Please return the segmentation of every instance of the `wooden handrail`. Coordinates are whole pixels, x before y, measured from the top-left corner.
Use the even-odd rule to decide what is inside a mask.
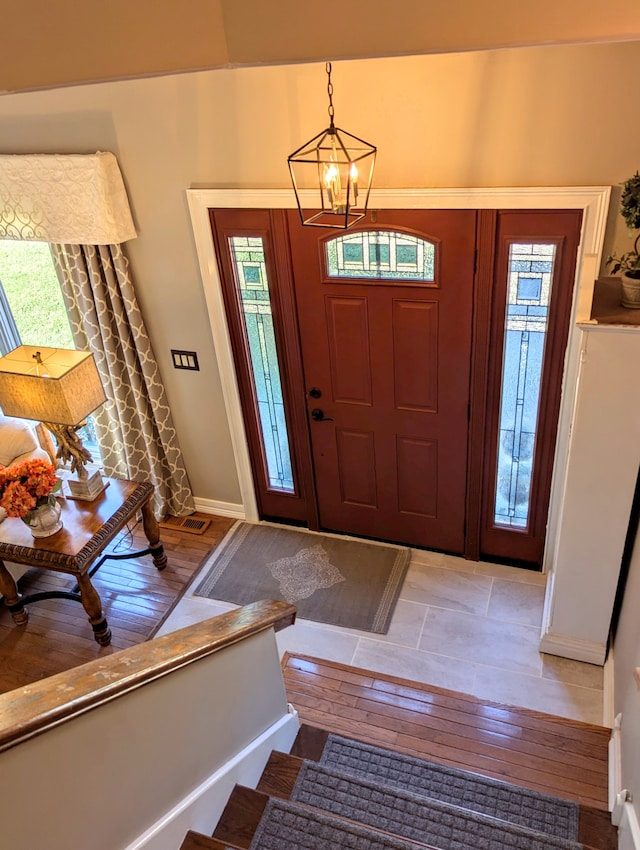
[[[157,679],[272,627],[277,631],[295,623],[296,607],[283,602],[265,600],[245,606],[85,664],[0,695],[0,752],[31,738]]]

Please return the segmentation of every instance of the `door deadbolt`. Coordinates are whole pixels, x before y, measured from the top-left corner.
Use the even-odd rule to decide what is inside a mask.
[[[309,396],[314,399],[319,399],[322,395],[322,394],[321,390],[315,387],[314,387],[309,390]]]

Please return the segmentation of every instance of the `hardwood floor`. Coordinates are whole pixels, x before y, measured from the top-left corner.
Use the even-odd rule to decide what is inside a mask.
[[[282,661],[287,698],[299,713],[301,722],[377,745],[497,778],[539,791],[575,800],[582,804],[603,810],[607,809],[608,745],[610,730],[533,711],[484,702],[475,697],[325,661],[286,653]]]
[[[15,626],[7,609],[0,603],[0,694],[94,659],[143,642],[155,632],[204,560],[234,523],[234,519],[194,513],[193,518],[210,519],[211,523],[202,536],[162,526],[161,537],[168,559],[168,566],[159,573],[149,556],[105,562],[92,580],[101,597],[104,611],[112,631],[111,646],[101,647],[96,643],[84,609],[79,603],[64,599],[46,600],[28,605],[29,621],[25,626]],[[75,583],[72,576],[31,568],[20,580],[19,587],[22,594],[71,589]],[[134,523],[116,538],[106,551],[118,554],[142,550],[148,545],[140,523]]]

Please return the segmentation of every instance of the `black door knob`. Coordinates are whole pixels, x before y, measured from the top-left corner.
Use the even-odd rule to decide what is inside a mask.
[[[323,410],[319,408],[314,408],[311,412],[311,416],[314,421],[334,421],[329,417],[325,417]]]

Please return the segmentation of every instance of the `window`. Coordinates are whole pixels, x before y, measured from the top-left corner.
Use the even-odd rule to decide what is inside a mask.
[[[494,521],[495,525],[523,529],[528,527],[533,464],[538,420],[544,351],[547,332],[549,305],[556,249],[556,245],[539,243],[512,243],[509,250],[508,273],[498,451]]]
[[[4,354],[21,344],[76,349],[73,338],[57,275],[48,243],[11,240],[0,240],[0,354]],[[100,457],[93,422],[90,416],[87,423],[80,433],[83,443],[97,461]]]
[[[325,245],[327,275],[331,277],[362,278],[403,281],[433,282],[435,278],[435,245],[428,241],[403,233],[391,231],[360,231],[328,240]]]
[[[262,447],[269,487],[284,492],[295,492],[278,359],[263,242],[261,237],[234,236],[229,239],[230,254],[234,264],[236,290],[244,326],[245,342],[252,373],[253,390],[261,429]]]

